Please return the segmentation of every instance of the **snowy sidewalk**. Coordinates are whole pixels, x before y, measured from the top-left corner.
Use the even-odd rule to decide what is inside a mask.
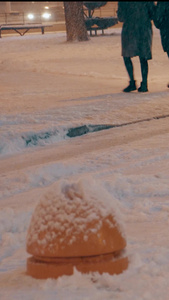
[[[66,43],[64,33],[47,33],[43,36],[39,34],[20,37],[5,37],[1,40],[0,107],[0,281],[0,299],[7,300],[23,299],[28,300],[59,300],[63,299],[76,300],[90,299],[95,300],[111,299],[126,300],[168,300],[169,286],[169,239],[168,234],[169,214],[169,91],[166,86],[169,80],[168,75],[169,64],[168,59],[161,46],[159,31],[154,28],[153,47],[153,59],[149,63],[149,93],[141,94],[137,92],[125,94],[120,91],[127,85],[128,80],[121,56],[120,29],[110,29],[107,35],[95,37],[84,43]],[[127,243],[127,254],[130,260],[128,271],[116,276],[93,274],[82,275],[75,270],[74,275],[53,280],[36,280],[26,274],[26,234],[32,214],[38,202],[47,190],[60,179],[77,180],[82,177],[90,178],[90,176],[105,187],[119,208],[125,227]],[[67,134],[69,129],[80,126],[109,124],[118,125],[134,122],[130,124],[70,138]],[[139,59],[134,58],[135,74],[139,85],[140,79]]]
[[[13,154],[28,150],[32,147],[50,145],[54,144],[69,138],[69,133],[72,129],[82,127],[81,133],[85,132],[85,128],[87,128],[89,132],[95,129],[103,128],[107,125],[111,127],[130,125],[131,123],[136,124],[140,122],[140,127],[142,122],[160,118],[169,118],[169,108],[168,103],[169,95],[169,91],[162,91],[164,92],[145,93],[147,94],[131,93],[130,95],[121,93],[101,95],[90,97],[86,97],[69,100],[67,105],[65,105],[65,101],[63,100],[56,105],[56,108],[43,110],[40,108],[38,112],[11,114],[2,114],[0,123],[1,125],[0,157],[3,157],[9,154]],[[123,127],[121,131],[125,131]]]

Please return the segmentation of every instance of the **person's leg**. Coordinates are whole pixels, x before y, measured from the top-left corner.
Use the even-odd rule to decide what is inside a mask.
[[[128,85],[123,91],[124,92],[130,92],[136,90],[136,86],[134,78],[134,71],[132,62],[130,57],[123,57],[124,63],[130,79],[129,87]]]
[[[140,61],[141,68],[142,80],[141,85],[138,89],[139,92],[147,92],[148,90],[147,84],[148,74],[148,61],[144,58],[139,57]]]
[[[168,59],[169,57],[169,51],[167,51]],[[167,85],[168,89],[169,87],[169,82]]]
[[[134,81],[134,71],[132,62],[130,57],[123,57],[124,63],[130,79],[130,81]]]

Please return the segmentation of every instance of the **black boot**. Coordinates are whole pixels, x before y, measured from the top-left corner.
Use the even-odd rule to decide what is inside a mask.
[[[131,80],[133,81],[130,81],[128,86],[124,89],[123,88],[123,92],[128,92],[126,93],[136,90],[136,85],[135,80]]]
[[[141,82],[141,84],[139,88],[138,87],[138,92],[148,92],[147,82]]]

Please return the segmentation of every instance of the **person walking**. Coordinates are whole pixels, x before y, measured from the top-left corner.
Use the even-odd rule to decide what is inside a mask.
[[[163,51],[167,53],[169,59],[169,2],[159,1],[158,0],[155,10],[154,25],[160,30],[161,42],[163,50]],[[169,82],[167,86],[169,89]]]
[[[148,76],[148,60],[152,59],[152,36],[153,34],[152,29],[152,25],[151,21],[154,17],[155,6],[154,2],[147,1],[143,2],[138,1],[124,2],[119,1],[118,3],[117,16],[119,21],[123,22],[121,38],[123,60],[130,79],[129,84],[126,88],[123,89],[123,92],[129,92],[133,91],[137,89],[134,74],[133,64],[131,58],[136,56],[140,56],[139,57],[141,68],[142,81],[140,87],[138,88],[138,92],[148,92],[148,82],[147,84]]]

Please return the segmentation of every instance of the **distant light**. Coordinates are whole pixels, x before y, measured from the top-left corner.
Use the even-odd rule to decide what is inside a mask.
[[[47,6],[45,6],[45,9],[49,9],[49,7]]]
[[[44,13],[43,13],[42,17],[46,19],[49,19],[51,16],[51,14],[46,12]]]
[[[31,13],[30,13],[27,15],[28,19],[32,20],[33,18],[34,20],[34,15]]]

